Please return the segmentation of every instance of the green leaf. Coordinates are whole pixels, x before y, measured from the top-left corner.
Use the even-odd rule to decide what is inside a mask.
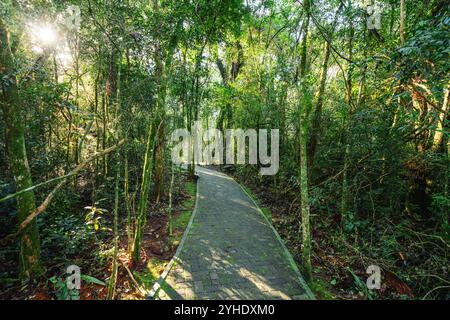
[[[88,283],[92,283],[104,286],[106,286],[106,283],[94,277],[88,275],[82,274],[81,273],[80,278],[83,280]]]

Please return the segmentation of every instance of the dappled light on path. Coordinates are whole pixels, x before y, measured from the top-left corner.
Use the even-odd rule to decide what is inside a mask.
[[[286,252],[268,223],[251,200],[233,179],[221,173],[198,167],[198,196],[197,211],[181,252],[157,294],[158,299],[312,299],[311,294],[297,270],[292,267]]]

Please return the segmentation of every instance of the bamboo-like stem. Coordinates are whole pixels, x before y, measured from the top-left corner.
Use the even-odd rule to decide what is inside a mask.
[[[115,191],[114,214],[113,228],[114,238],[114,249],[113,258],[112,271],[108,287],[108,291],[107,298],[109,300],[114,299],[117,280],[117,258],[119,242],[118,221],[119,199],[119,188],[120,166],[120,162],[118,159],[117,164],[116,172]]]

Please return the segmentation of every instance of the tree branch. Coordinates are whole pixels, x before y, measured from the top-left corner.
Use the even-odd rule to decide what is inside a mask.
[[[67,178],[71,176],[76,174],[89,164],[90,162],[111,152],[125,143],[127,141],[124,139],[117,143],[117,144],[91,156],[88,160],[78,165],[68,174],[65,177],[47,196],[44,201],[40,204],[38,208],[29,214],[27,218],[21,223],[18,229],[15,233],[9,235],[0,240],[0,245],[5,245],[9,242],[13,241],[39,214],[46,210],[51,201],[59,190],[66,184]]]

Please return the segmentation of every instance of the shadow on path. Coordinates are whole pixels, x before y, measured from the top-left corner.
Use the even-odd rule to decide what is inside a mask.
[[[312,299],[310,292],[297,272],[291,265],[286,252],[270,226],[253,202],[233,179],[219,172],[197,167],[199,178],[197,186],[198,190],[197,209],[192,225],[180,254],[169,273],[158,293],[159,299]]]

